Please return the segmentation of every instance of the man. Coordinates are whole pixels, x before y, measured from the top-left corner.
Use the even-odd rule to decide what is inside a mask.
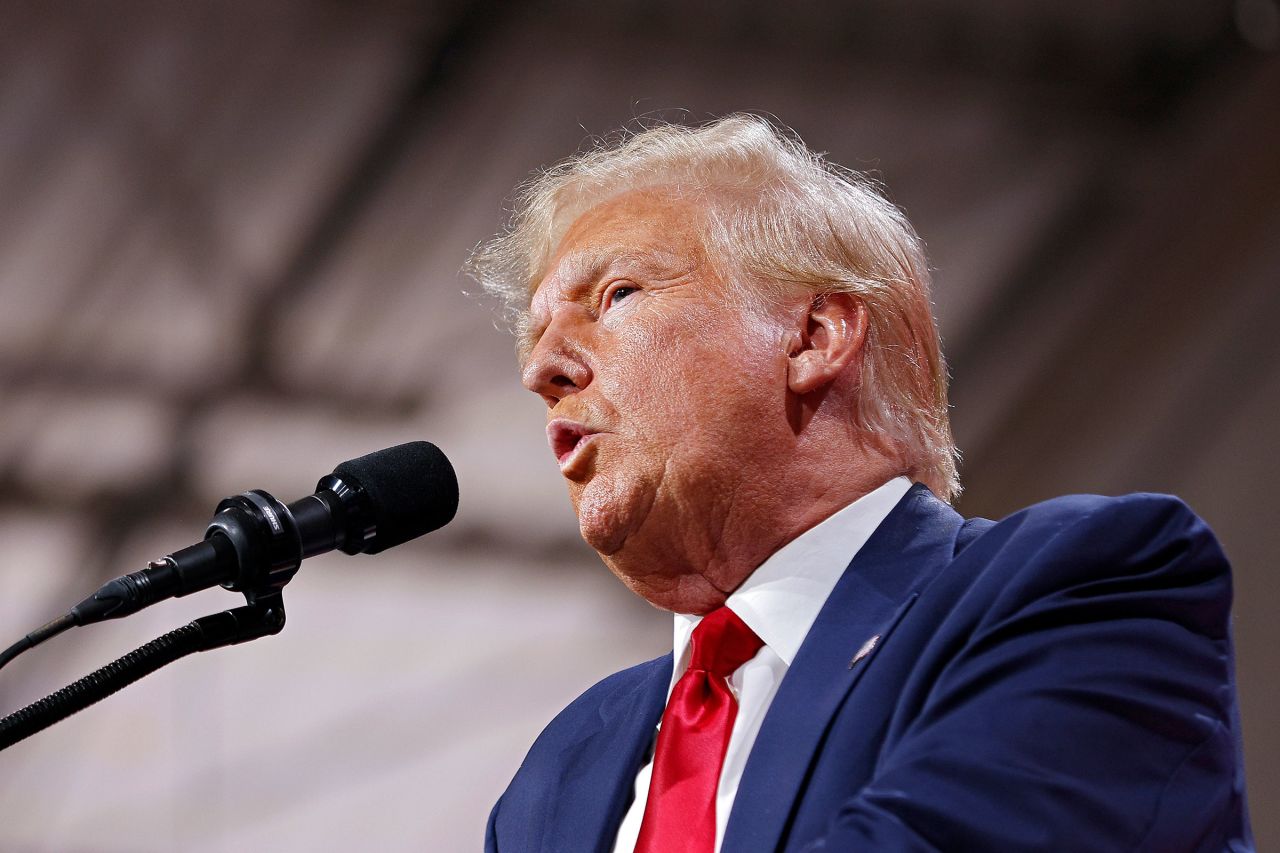
[[[1227,563],[1207,527],[1176,499],[1149,495],[1065,498],[1034,506],[999,522],[961,519],[947,503],[959,489],[947,415],[946,374],[929,305],[927,268],[918,240],[902,215],[859,177],[831,165],[753,116],[734,116],[701,128],[657,127],[545,172],[524,192],[509,232],[477,251],[471,270],[516,312],[523,382],[548,404],[548,435],[587,541],[628,588],[675,616],[674,653],[614,675],[587,691],[546,727],[491,815],[486,843],[490,851],[1097,850],[1249,850],[1228,623],[1230,589]]]

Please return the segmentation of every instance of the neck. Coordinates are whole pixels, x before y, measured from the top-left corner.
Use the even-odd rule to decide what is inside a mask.
[[[828,517],[904,471],[900,463],[874,449],[861,444],[836,454],[821,454],[819,458],[793,457],[785,470],[744,474],[732,489],[723,490],[694,513],[687,505],[674,512],[654,512],[621,549],[603,558],[607,566],[635,593],[662,609],[685,613],[706,613],[718,607],[773,553]]]

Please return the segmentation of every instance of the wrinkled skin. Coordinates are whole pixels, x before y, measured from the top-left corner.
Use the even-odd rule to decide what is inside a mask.
[[[722,277],[699,236],[703,216],[695,203],[658,189],[616,196],[583,214],[565,234],[531,300],[532,329],[522,367],[524,385],[547,401],[550,437],[578,515],[582,537],[632,590],[661,608],[699,614],[716,608],[773,550],[903,469],[900,461],[858,437],[849,420],[866,325],[864,308],[845,295],[815,301],[807,293],[768,302]]]

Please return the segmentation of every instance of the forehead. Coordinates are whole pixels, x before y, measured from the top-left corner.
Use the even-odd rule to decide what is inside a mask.
[[[670,191],[647,189],[630,191],[601,203],[579,216],[567,230],[556,248],[543,276],[534,286],[531,311],[536,314],[547,309],[547,301],[559,298],[572,298],[574,289],[589,286],[612,266],[624,266],[642,273],[659,274],[700,264],[706,255],[701,236],[704,214],[697,204]]]

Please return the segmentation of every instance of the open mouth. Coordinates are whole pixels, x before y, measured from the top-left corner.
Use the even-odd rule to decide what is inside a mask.
[[[547,424],[547,435],[549,444],[561,467],[564,468],[574,456],[578,450],[585,446],[596,432],[583,424],[565,419],[558,418]]]

